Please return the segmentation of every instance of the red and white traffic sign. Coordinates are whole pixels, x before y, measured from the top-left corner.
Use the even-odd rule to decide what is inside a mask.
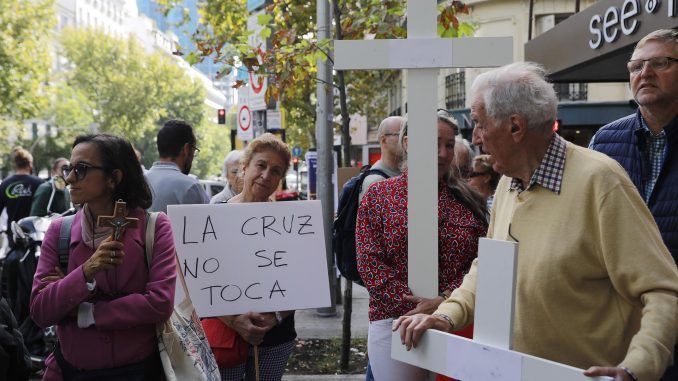
[[[240,108],[238,116],[239,126],[239,128],[243,131],[248,131],[248,130],[251,126],[251,112],[248,106],[244,105]]]
[[[249,86],[250,90],[249,99],[249,103],[251,110],[255,111],[266,110],[266,103],[265,96],[267,89],[267,78],[264,76],[256,74],[250,70],[249,75]],[[261,49],[259,49],[258,54],[258,59],[260,64],[264,63],[263,62],[263,53]]]
[[[254,139],[254,129],[252,126],[253,116],[249,104],[248,88],[242,88],[238,90],[238,100],[237,125],[238,123],[237,134],[238,138],[243,141],[248,141]]]

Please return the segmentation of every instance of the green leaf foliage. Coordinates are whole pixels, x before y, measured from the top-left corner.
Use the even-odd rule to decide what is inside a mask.
[[[218,163],[223,159],[221,151],[209,147],[223,147],[223,143],[205,143],[216,140],[219,135],[205,117],[209,111],[204,106],[205,90],[198,80],[193,80],[177,65],[170,58],[159,53],[148,53],[132,39],[122,40],[94,30],[83,30],[65,29],[60,37],[61,53],[70,63],[71,69],[65,72],[57,87],[59,96],[55,97],[54,113],[62,139],[71,144],[73,135],[94,130],[124,136],[136,145],[143,154],[143,162],[148,168],[157,157],[155,137],[160,126],[169,119],[182,119],[194,126],[197,136],[205,141],[199,139],[201,161],[213,161],[217,168],[208,163],[196,165],[193,172],[200,176],[218,173]]]
[[[53,0],[37,0],[33,1],[19,0],[1,0],[0,5],[0,73],[0,117],[9,120],[21,120],[38,116],[46,109],[49,100],[47,87],[49,71],[51,64],[50,44],[51,30],[55,23]]]
[[[317,33],[315,2],[304,0],[271,0],[266,8],[266,13],[258,16],[257,22],[264,27],[260,35],[269,40],[260,65],[252,65],[258,54],[257,48],[248,45],[246,0],[203,0],[201,14],[204,25],[197,30],[194,38],[199,44],[199,50],[206,56],[216,51],[218,56],[215,61],[230,66],[243,61],[260,75],[268,75],[270,87],[266,93],[270,101],[277,101],[285,113],[288,142],[306,149],[315,145],[315,110],[316,66],[318,62],[330,59],[332,47],[330,40],[318,40]],[[337,36],[333,25],[333,39],[396,38],[406,38],[406,0],[335,0],[329,3],[338,5],[334,10],[340,14],[341,38]],[[397,72],[381,71],[359,72],[345,72],[346,92],[349,113],[358,112],[368,116],[368,123],[373,126],[386,116],[388,89],[394,86]],[[439,4],[438,33],[440,37],[455,37],[472,35],[474,29],[473,25],[459,20],[457,16],[470,13],[469,7],[462,2],[449,0]],[[336,75],[333,82],[327,85],[337,87]],[[168,5],[179,0],[164,0]]]

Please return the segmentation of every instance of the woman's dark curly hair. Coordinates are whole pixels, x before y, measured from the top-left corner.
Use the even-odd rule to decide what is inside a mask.
[[[132,146],[127,140],[120,137],[108,134],[90,134],[86,135],[81,135],[76,138],[72,146],[73,148],[79,144],[84,143],[94,144],[97,148],[97,152],[107,175],[111,177],[115,169],[122,171],[122,181],[114,187],[113,200],[121,199],[127,203],[128,208],[132,209],[139,207],[143,209],[148,209],[152,203],[152,193],[143,173],[142,169]]]

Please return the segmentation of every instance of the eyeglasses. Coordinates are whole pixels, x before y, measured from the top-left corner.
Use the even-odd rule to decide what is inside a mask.
[[[199,155],[197,154],[201,151],[200,150],[199,148],[195,146],[191,146],[192,150],[193,148],[194,154],[195,155]]]
[[[401,134],[397,133],[385,133],[381,135],[385,136],[398,136]]]
[[[630,74],[638,74],[644,69],[646,61],[653,70],[659,71],[667,69],[671,63],[678,61],[678,59],[670,57],[655,57],[648,59],[643,60],[643,59],[632,60],[627,63],[627,68]]]
[[[76,180],[79,181],[83,180],[86,176],[89,169],[96,169],[106,171],[106,167],[97,166],[85,163],[79,163],[75,165],[62,165],[61,169],[64,179],[68,178],[68,177],[73,170],[75,173]]]
[[[468,178],[472,178],[480,176],[482,176],[486,175],[486,173],[480,172],[471,172],[468,176]]]

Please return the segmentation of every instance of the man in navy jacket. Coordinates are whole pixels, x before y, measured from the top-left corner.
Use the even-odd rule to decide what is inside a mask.
[[[630,74],[630,87],[639,109],[636,113],[615,121],[601,128],[592,138],[589,148],[605,153],[619,162],[626,170],[650,209],[659,228],[663,239],[674,259],[678,264],[678,28],[658,30],[649,34],[639,41],[627,66]],[[674,359],[674,365],[668,369],[662,380],[678,380],[678,368]]]

